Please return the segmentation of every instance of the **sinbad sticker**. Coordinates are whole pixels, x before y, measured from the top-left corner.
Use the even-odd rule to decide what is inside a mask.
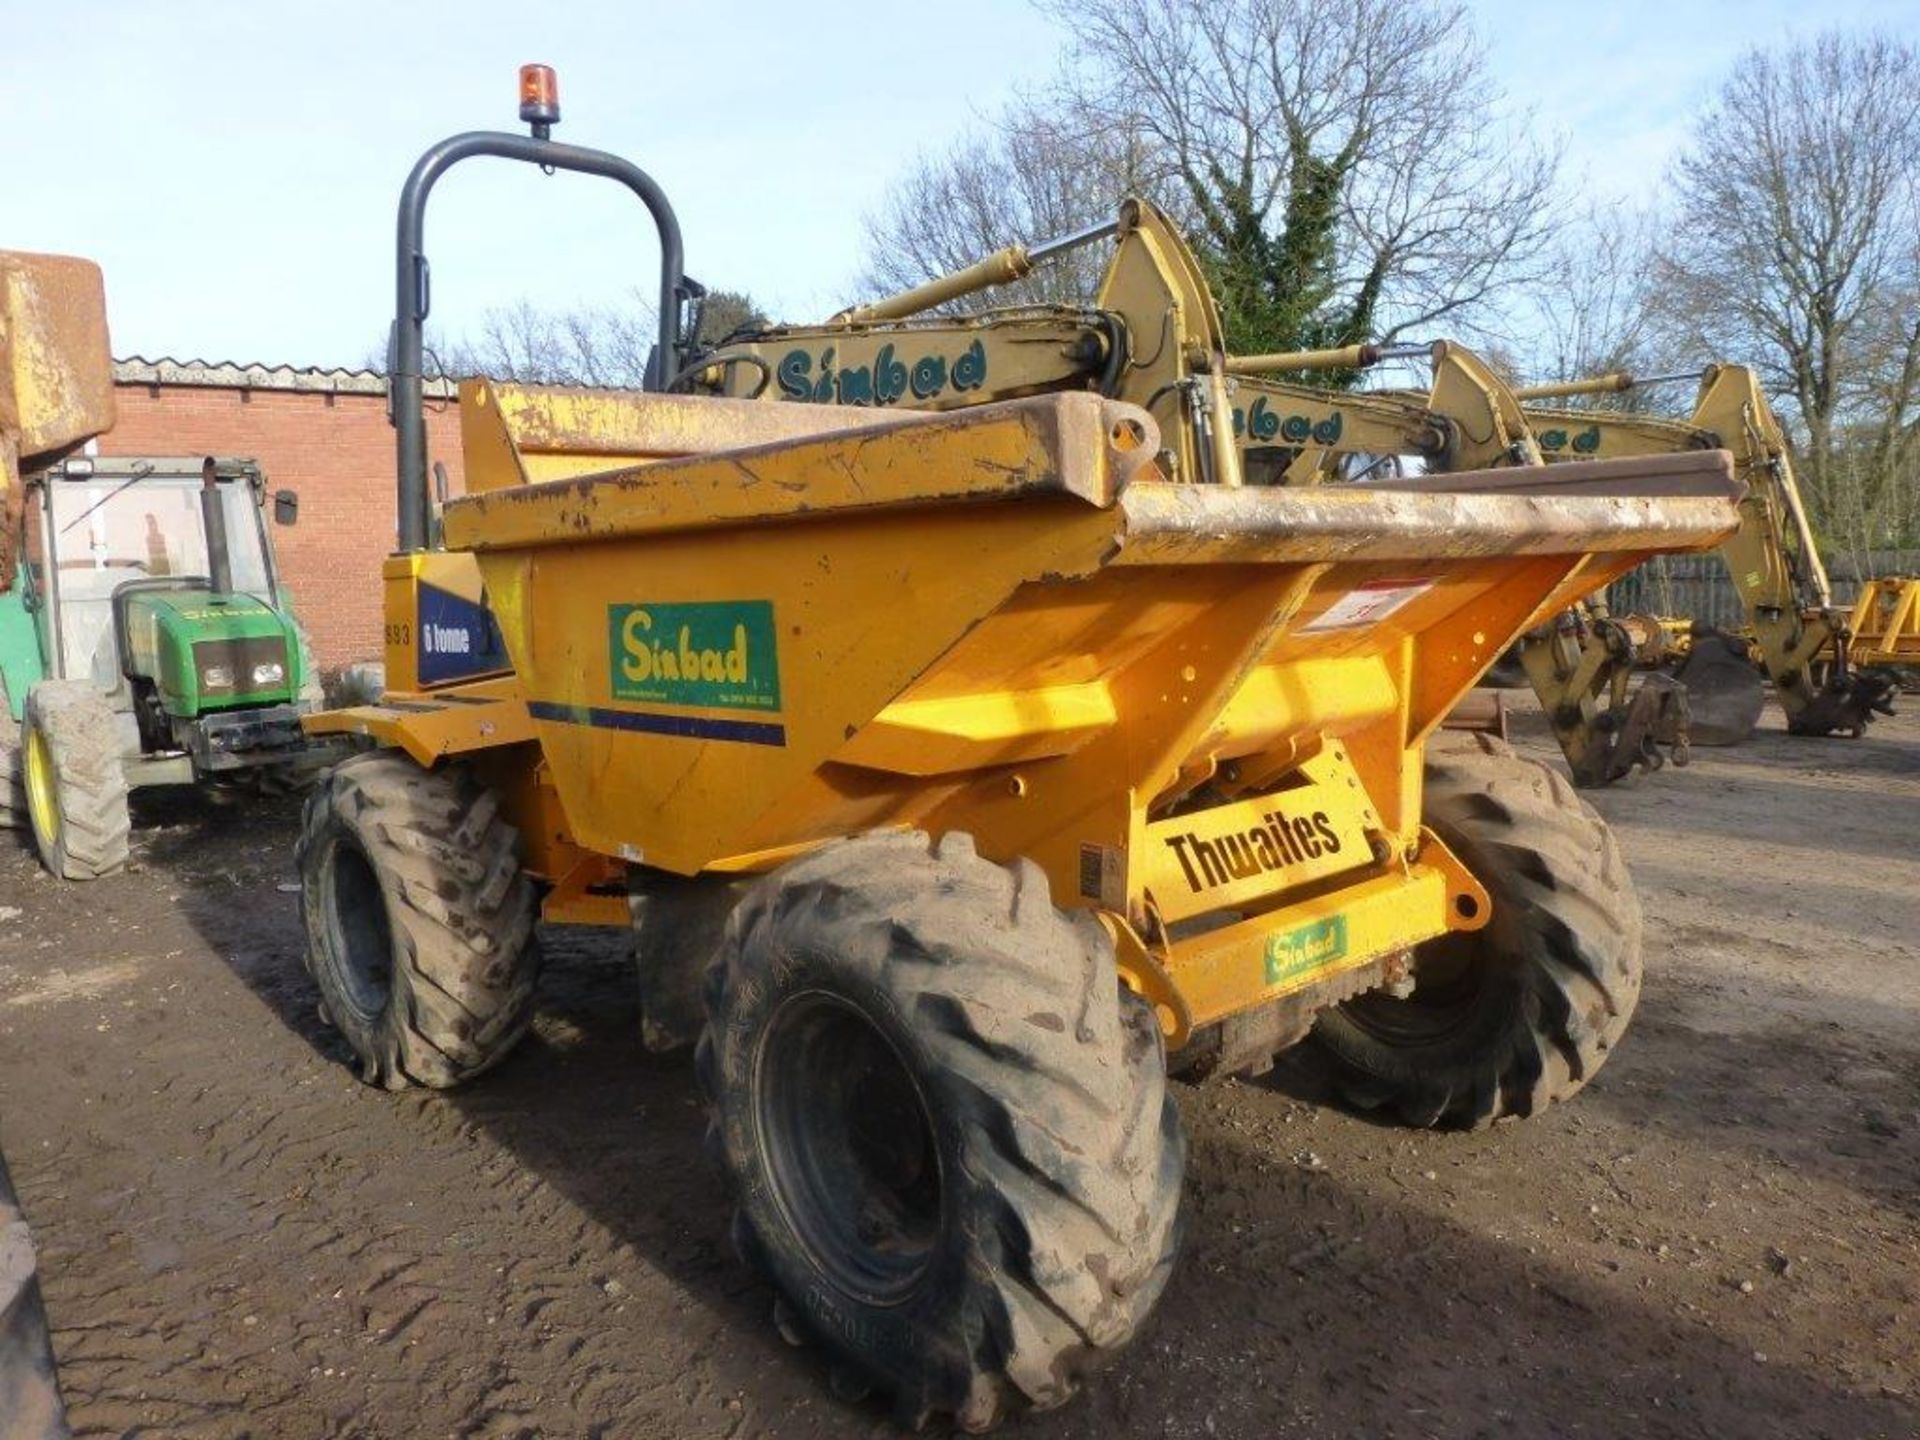
[[[1345,915],[1336,915],[1269,937],[1265,951],[1265,975],[1267,985],[1272,986],[1314,971],[1343,957],[1347,950],[1347,925]]]
[[[615,698],[719,709],[779,711],[781,704],[773,608],[768,600],[618,604],[609,606],[612,693]]]

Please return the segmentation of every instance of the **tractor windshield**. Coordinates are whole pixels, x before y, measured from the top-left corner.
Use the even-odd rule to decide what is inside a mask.
[[[209,568],[198,477],[148,476],[133,479],[123,474],[49,480],[44,562],[53,572],[42,576],[42,588],[55,598],[61,673],[70,678],[92,677],[107,687],[118,682],[119,663],[113,647],[111,601],[114,590],[127,581],[208,575]],[[271,603],[274,594],[260,509],[246,483],[222,483],[219,488],[225,513],[234,590]]]

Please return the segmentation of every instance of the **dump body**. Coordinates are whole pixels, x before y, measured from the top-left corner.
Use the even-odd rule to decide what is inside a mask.
[[[828,839],[895,825],[970,832],[984,855],[1038,862],[1060,901],[1096,909],[1115,934],[1129,981],[1156,1001],[1170,1039],[1247,1007],[1378,965],[1443,931],[1486,923],[1484,892],[1420,821],[1423,738],[1517,634],[1656,551],[1710,546],[1732,527],[1738,488],[1723,454],[1532,473],[1528,485],[1483,472],[1392,488],[1280,490],[1170,484],[1159,476],[1155,422],[1139,408],[1083,395],[1040,397],[946,415],[909,417],[671,398],[493,390],[477,382],[462,393],[469,496],[446,506],[446,544],[474,556],[512,671],[438,712],[424,695],[321,720],[406,745],[421,757],[535,741],[552,802],[523,832],[560,831],[582,851],[683,874],[760,871]],[[718,451],[738,409],[770,417],[768,443]]]
[[[115,414],[102,277],[98,266],[79,258],[0,251],[0,593],[11,586],[24,504],[19,471],[25,464],[45,464],[112,426]]]

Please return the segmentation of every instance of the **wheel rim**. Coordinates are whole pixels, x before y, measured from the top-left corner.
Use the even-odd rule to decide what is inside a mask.
[[[30,820],[36,835],[49,848],[59,845],[60,819],[57,797],[57,778],[50,750],[43,733],[37,727],[28,729],[25,739],[25,776]]]
[[[1415,984],[1411,993],[1403,998],[1375,990],[1344,1003],[1341,1009],[1355,1024],[1381,1042],[1404,1047],[1442,1042],[1473,1020],[1485,989],[1487,965],[1475,936],[1444,936],[1416,949],[1413,973]]]
[[[790,997],[775,1014],[761,1041],[754,1070],[754,1097],[764,1169],[791,1229],[820,1271],[842,1292],[870,1304],[896,1304],[910,1296],[931,1265],[944,1220],[942,1177],[932,1115],[900,1052],[864,1012],[837,996],[815,990]]]
[[[392,993],[392,942],[385,897],[369,858],[356,845],[336,843],[324,869],[322,903],[336,971],[346,1004],[363,1024],[371,1025],[383,1015]]]

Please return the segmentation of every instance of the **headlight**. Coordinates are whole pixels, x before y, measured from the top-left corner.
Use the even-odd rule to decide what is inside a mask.
[[[231,689],[233,685],[233,672],[230,666],[216,665],[207,667],[201,671],[201,683],[205,689]]]
[[[252,682],[256,687],[281,683],[285,678],[285,670],[283,665],[277,662],[266,662],[254,666],[252,670]]]

